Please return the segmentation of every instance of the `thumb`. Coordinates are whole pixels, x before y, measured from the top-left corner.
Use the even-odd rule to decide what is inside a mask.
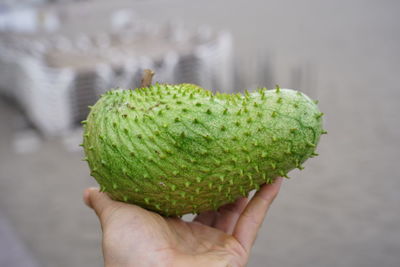
[[[98,188],[87,188],[84,192],[83,198],[86,205],[94,210],[98,217],[99,217],[100,221],[103,221],[106,216],[110,213],[110,210],[113,210],[116,206],[116,202],[110,199],[110,197],[105,193],[100,192]]]

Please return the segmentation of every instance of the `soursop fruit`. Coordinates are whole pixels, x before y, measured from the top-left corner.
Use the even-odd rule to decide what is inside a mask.
[[[272,90],[262,89],[254,92],[242,94],[216,94],[192,84],[169,85],[165,84],[156,84],[149,87],[132,90],[114,90],[106,92],[91,109],[87,119],[84,123],[84,136],[83,147],[92,175],[101,186],[101,190],[107,192],[113,199],[135,204],[167,216],[194,213],[215,209],[242,196],[246,196],[251,190],[259,188],[261,184],[272,183],[278,175],[286,177],[288,172],[296,167],[301,169],[303,162],[316,154],[315,150],[321,134],[325,133],[322,127],[322,115],[315,102],[302,93],[293,90],[276,88]]]

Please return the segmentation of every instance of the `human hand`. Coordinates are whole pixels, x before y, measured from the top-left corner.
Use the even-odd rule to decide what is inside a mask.
[[[84,202],[94,210],[99,218],[103,233],[102,246],[105,266],[152,266],[190,267],[203,266],[212,267],[245,266],[247,262],[258,231],[269,207],[279,191],[283,178],[278,178],[273,184],[263,185],[251,200],[240,198],[235,203],[224,205],[217,211],[204,212],[195,217],[192,222],[186,222],[176,217],[167,218],[153,212],[143,209],[138,206],[111,200],[107,195],[94,188],[86,189],[84,193]]]

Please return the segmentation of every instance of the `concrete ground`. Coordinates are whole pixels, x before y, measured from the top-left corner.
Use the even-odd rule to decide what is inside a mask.
[[[176,14],[191,25],[204,21],[216,28],[232,30],[238,53],[243,58],[251,58],[261,53],[269,59],[271,84],[279,83],[283,87],[297,87],[320,101],[320,108],[326,114],[325,123],[329,134],[321,139],[319,150],[320,156],[308,161],[304,172],[292,171],[290,180],[286,181],[263,226],[253,251],[249,266],[294,267],[377,267],[400,267],[400,174],[398,163],[400,156],[400,88],[398,80],[400,68],[400,21],[399,17],[400,5],[398,1],[260,1],[246,2],[246,8],[241,1],[229,1],[229,12],[225,2],[207,0],[180,9],[184,2],[154,11],[149,17]],[[60,138],[46,139],[35,152],[24,154],[15,153],[15,128],[13,124],[17,115],[15,107],[4,100],[0,100],[0,209],[26,247],[42,266],[101,266],[100,231],[96,216],[82,204],[81,195],[84,188],[94,184],[85,162],[81,162],[81,152],[68,152]]]

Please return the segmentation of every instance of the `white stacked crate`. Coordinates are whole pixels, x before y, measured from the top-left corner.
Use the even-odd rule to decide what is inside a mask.
[[[134,88],[138,86],[143,68],[151,68],[156,72],[155,81],[172,83],[187,82],[197,83],[210,89],[228,90],[232,85],[232,41],[229,34],[208,32],[199,34],[195,32],[187,32],[179,28],[153,25],[146,22],[141,22],[143,26],[137,23],[121,30],[112,32],[64,34],[60,31],[51,35],[45,34],[31,35],[16,33],[0,33],[0,92],[15,98],[22,107],[30,121],[45,135],[60,135],[75,127],[86,117],[88,110],[87,106],[94,104],[100,94],[112,88]]]

